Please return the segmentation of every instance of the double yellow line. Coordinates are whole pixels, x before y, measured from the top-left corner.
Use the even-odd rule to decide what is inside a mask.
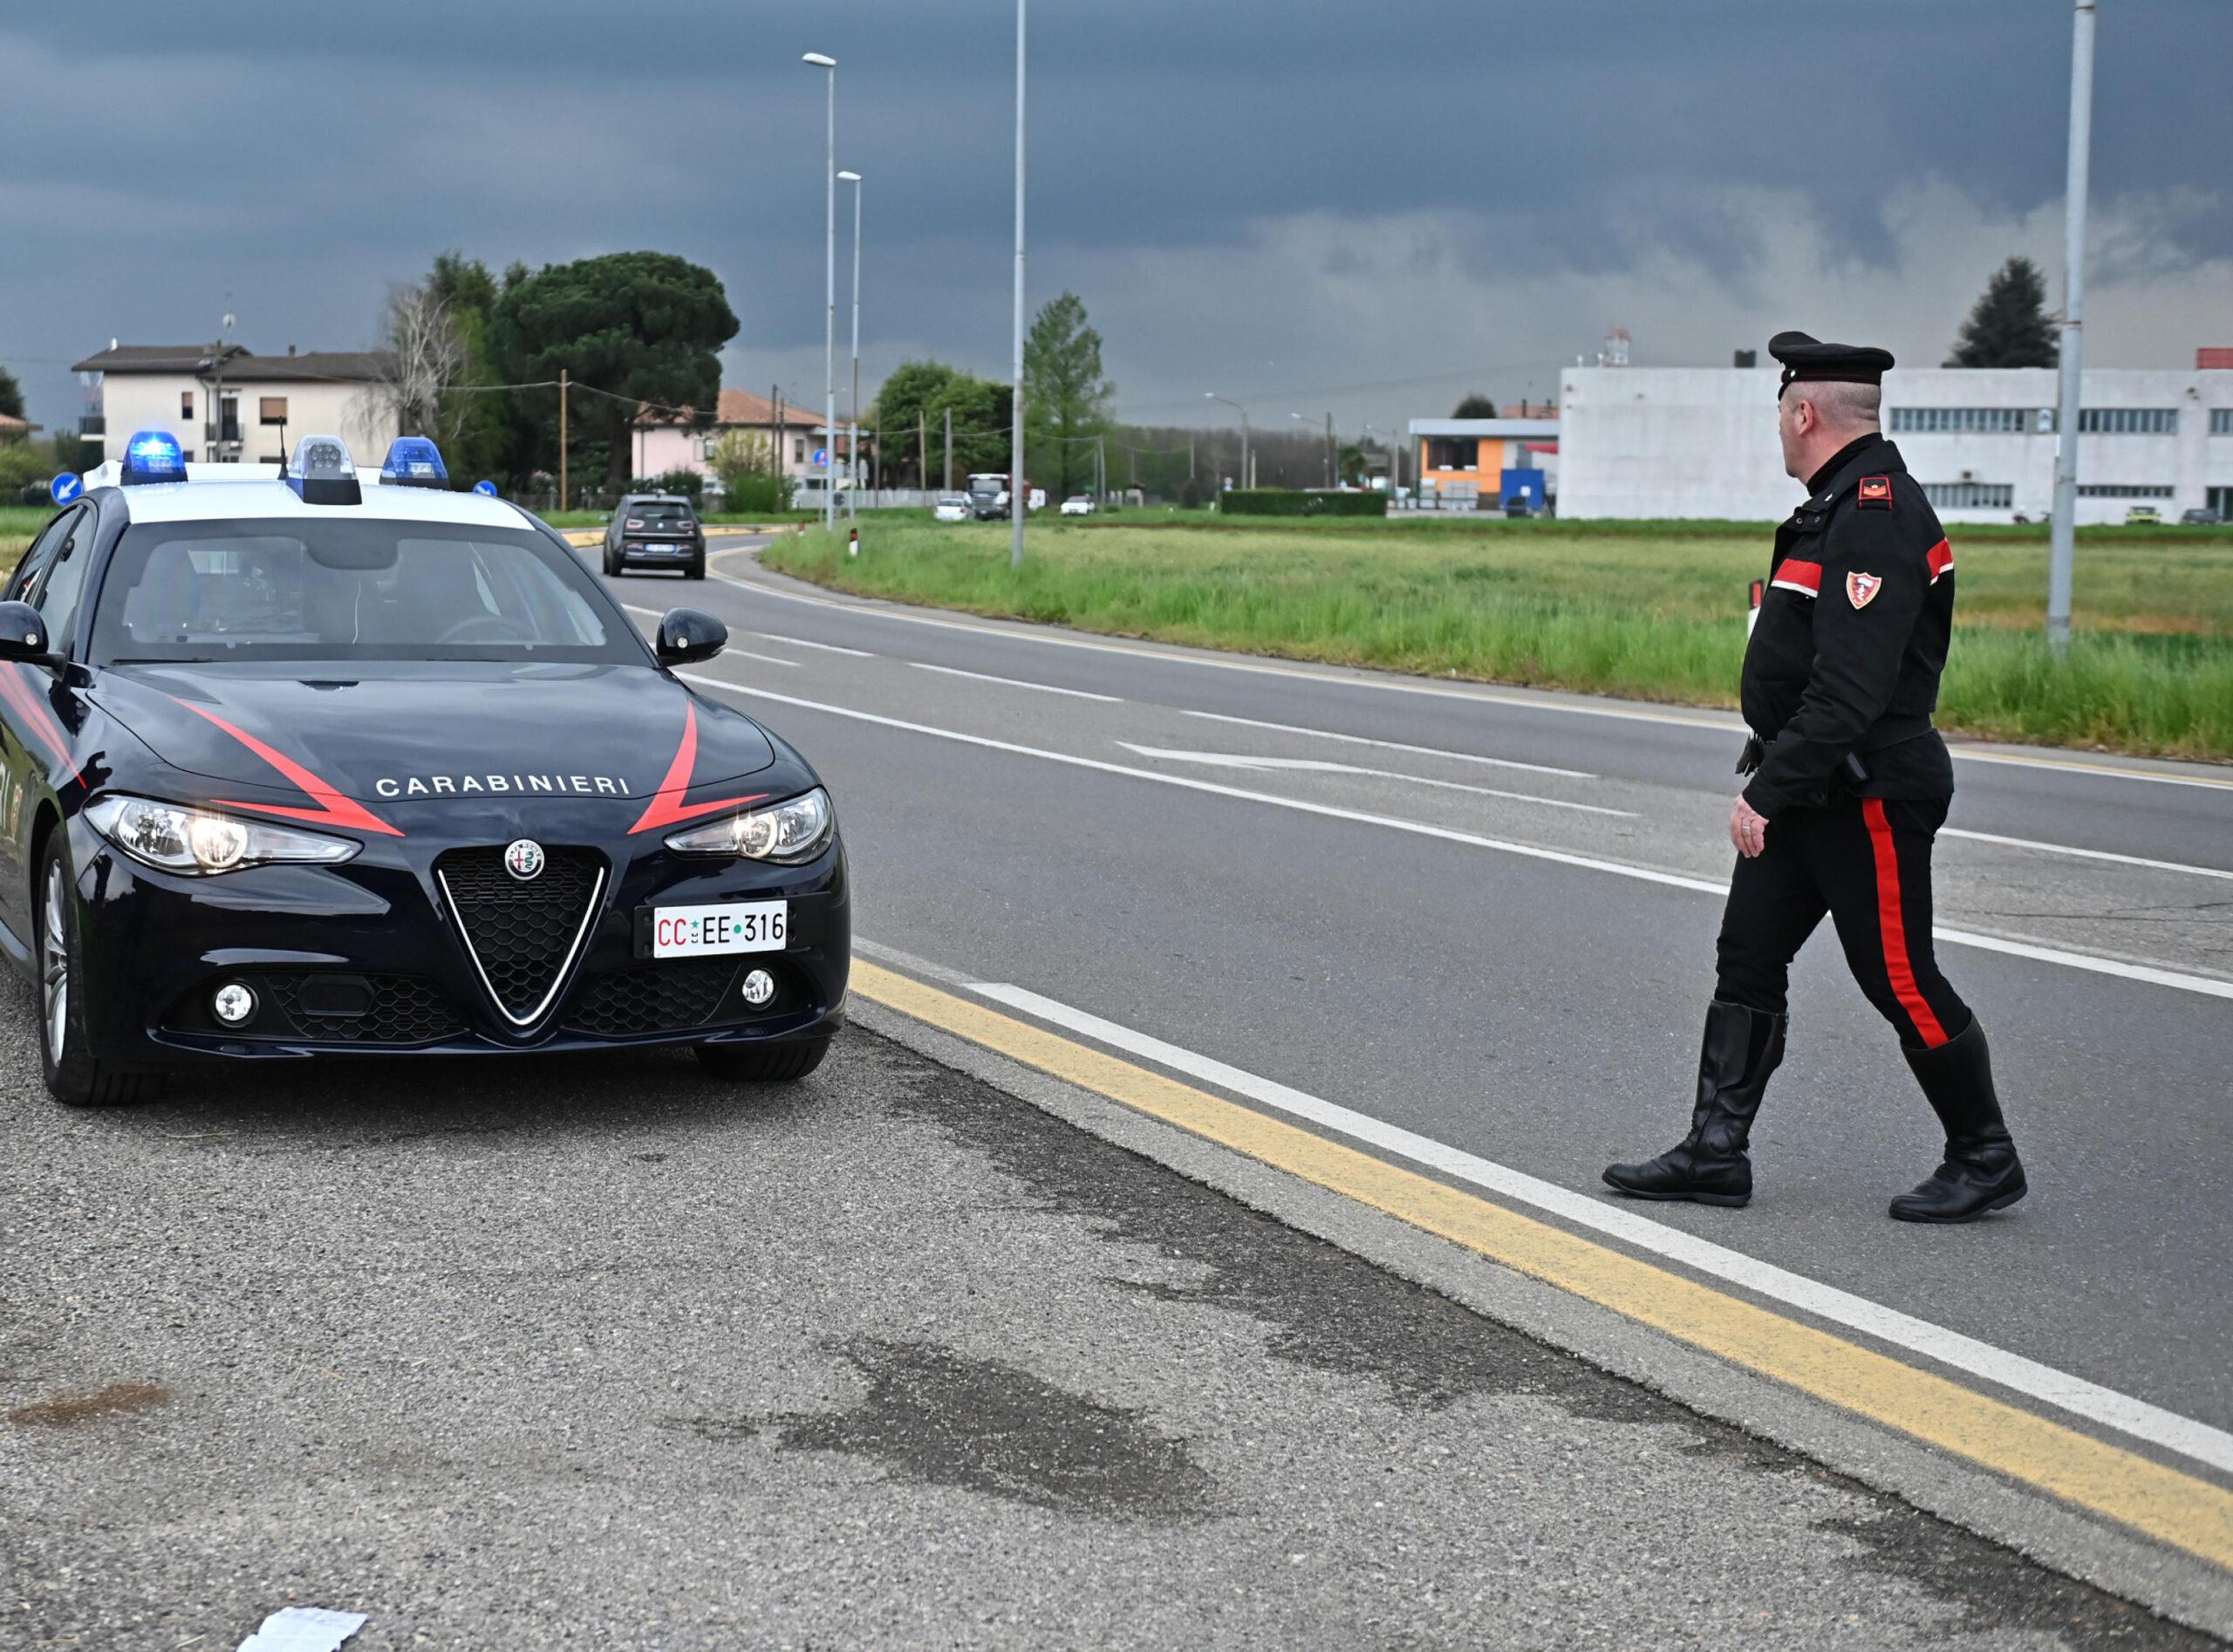
[[[2216,1566],[2233,1571],[2233,1493],[1957,1383],[1369,1155],[896,973],[856,959],[850,989],[862,997],[1352,1199],[1806,1394],[2131,1528]]]

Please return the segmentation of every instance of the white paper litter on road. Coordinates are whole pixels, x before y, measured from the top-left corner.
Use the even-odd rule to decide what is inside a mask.
[[[288,1607],[269,1615],[255,1633],[241,1644],[237,1652],[333,1652],[367,1621],[367,1614],[315,1608]]]

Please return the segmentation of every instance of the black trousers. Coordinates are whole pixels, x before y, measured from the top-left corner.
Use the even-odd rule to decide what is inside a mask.
[[[1966,1030],[1973,1014],[1938,970],[1933,945],[1930,861],[1933,841],[1948,812],[1948,801],[1862,798],[1823,809],[1788,809],[1768,825],[1762,855],[1737,860],[1717,945],[1717,997],[1768,1014],[1786,1014],[1788,966],[1827,911],[1833,918],[1851,972],[1865,994],[1910,1048],[1936,1048]]]

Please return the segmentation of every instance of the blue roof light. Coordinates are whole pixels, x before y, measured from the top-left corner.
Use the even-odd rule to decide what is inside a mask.
[[[390,447],[381,470],[381,483],[447,488],[449,481],[447,468],[435,442],[425,437],[406,436],[396,439]]]
[[[164,430],[142,430],[133,434],[126,446],[120,478],[122,485],[185,481],[187,476],[184,457],[177,439]]]

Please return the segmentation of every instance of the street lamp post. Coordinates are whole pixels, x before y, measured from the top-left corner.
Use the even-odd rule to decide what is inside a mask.
[[[1205,398],[1234,407],[1240,416],[1242,437],[1239,485],[1243,489],[1251,487],[1253,481],[1250,473],[1250,423],[1246,409],[1237,401],[1213,393],[1205,393]]]
[[[1014,237],[1012,326],[1014,388],[1012,398],[1011,550],[1011,568],[1021,568],[1024,552],[1024,524],[1028,508],[1028,480],[1025,472],[1025,394],[1024,374],[1026,254],[1026,51],[1027,0],[1017,0],[1014,160]]]
[[[848,456],[848,516],[857,516],[854,500],[859,479],[857,447],[860,406],[860,348],[859,345],[862,212],[862,174],[844,170],[837,174],[840,180],[853,183],[855,196],[851,330],[851,397],[849,407]]]
[[[2081,415],[2085,242],[2090,163],[2090,138],[2095,13],[2094,0],[2074,0],[2073,60],[2066,199],[2066,298],[2059,353],[2059,407],[2051,532],[2047,638],[2052,657],[2063,659],[2069,646],[2074,572],[2074,536]]]
[[[802,63],[827,72],[826,122],[827,129],[826,185],[825,331],[825,374],[826,385],[824,439],[824,524],[827,530],[835,533],[834,454],[836,447],[834,348],[835,329],[835,241],[837,170],[835,158],[835,59],[824,54],[812,51],[802,56]]]

